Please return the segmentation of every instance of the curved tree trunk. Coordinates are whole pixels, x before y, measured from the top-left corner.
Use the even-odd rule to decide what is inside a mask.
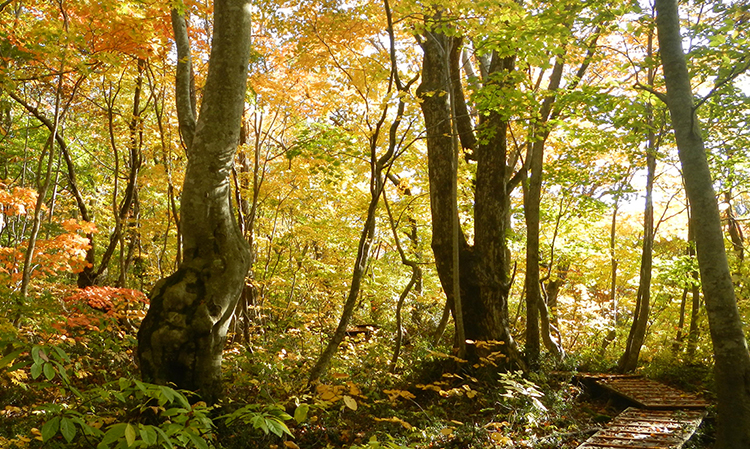
[[[699,267],[708,316],[715,357],[715,379],[718,403],[718,421],[715,449],[733,449],[750,447],[750,358],[741,318],[738,311],[724,244],[721,221],[707,161],[699,122],[696,114],[685,56],[683,52],[678,10],[676,0],[656,0],[658,38],[667,91],[666,100],[670,110],[684,178],[686,192],[691,205]]]
[[[247,0],[216,0],[215,5],[215,31],[201,110],[192,138],[185,138],[194,123],[188,121],[182,132],[188,147],[188,165],[182,193],[181,215],[184,237],[184,258],[176,273],[158,282],[151,294],[151,306],[138,332],[140,369],[144,380],[157,383],[174,383],[180,388],[197,391],[204,401],[215,403],[221,394],[221,362],[226,333],[249,267],[249,249],[238,227],[231,205],[231,169],[239,137],[245,94],[250,47],[250,16]],[[177,98],[190,98],[183,85],[178,84]],[[186,32],[185,28],[175,27],[175,33]],[[177,103],[183,114],[185,105]],[[185,55],[177,54],[182,62]],[[190,69],[183,65],[179,70]]]

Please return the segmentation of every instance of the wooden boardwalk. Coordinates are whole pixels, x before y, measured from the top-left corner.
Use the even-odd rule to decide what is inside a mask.
[[[602,376],[596,379],[596,383],[606,389],[629,400],[643,408],[650,409],[670,410],[677,409],[705,409],[709,404],[703,399],[696,395],[679,390],[649,379],[638,376],[616,375]]]
[[[641,408],[632,407],[628,408],[609,423],[607,427],[599,431],[577,448],[581,449],[681,449],[697,429],[705,415],[705,409],[708,403],[698,396],[684,392],[640,376],[626,375],[590,375],[585,377],[603,388],[632,402]]]

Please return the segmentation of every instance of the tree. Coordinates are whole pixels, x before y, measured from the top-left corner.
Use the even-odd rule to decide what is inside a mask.
[[[500,342],[504,347],[503,351],[514,363],[522,364],[508,326],[507,298],[510,287],[510,255],[506,245],[506,233],[510,208],[510,191],[521,181],[519,176],[511,177],[514,162],[509,161],[507,142],[508,120],[504,113],[495,109],[482,115],[478,126],[479,140],[475,136],[461,86],[459,66],[462,39],[448,36],[440,30],[442,20],[438,12],[427,21],[426,28],[419,40],[424,52],[421,83],[417,90],[424,116],[427,139],[432,225],[432,247],[439,276],[456,321],[467,323],[464,336],[466,340]],[[458,223],[454,184],[455,180],[453,120],[463,148],[472,150],[477,164],[474,218],[475,244],[470,246]],[[506,89],[512,87],[509,74],[514,70],[515,58],[494,51],[487,55],[488,60],[486,81],[491,89]],[[460,296],[452,287],[459,276]],[[459,349],[463,342],[457,341]]]
[[[172,21],[178,48],[177,101],[181,132],[187,148],[188,161],[181,201],[181,223],[183,234],[183,260],[176,272],[156,284],[150,295],[151,305],[138,333],[138,355],[142,377],[148,381],[158,383],[172,382],[181,388],[196,390],[205,401],[213,404],[221,394],[221,361],[227,330],[248,271],[250,258],[249,249],[238,227],[231,205],[231,189],[230,174],[239,137],[244,106],[248,64],[250,53],[250,12],[247,0],[216,0],[214,8],[215,24],[207,77],[199,117],[195,120],[195,99],[191,96],[189,46],[185,18],[178,10],[172,10]]]
[[[683,173],[686,192],[690,202],[695,233],[696,249],[715,359],[715,374],[718,404],[717,449],[750,447],[750,358],[741,320],[737,307],[731,275],[727,259],[718,206],[706,157],[700,123],[697,117],[685,55],[683,51],[678,9],[676,0],[656,0],[658,38],[667,92],[665,99],[670,112]]]
[[[647,132],[646,163],[647,172],[646,179],[645,206],[644,210],[642,251],[638,291],[631,329],[627,338],[626,349],[618,363],[618,367],[621,372],[630,372],[636,369],[641,349],[645,340],[651,305],[651,283],[653,259],[654,233],[655,235],[654,222],[653,191],[656,172],[656,154],[658,150],[658,144],[655,129],[653,107],[649,99],[645,106]],[[647,49],[647,58],[653,58],[653,32],[649,29]],[[654,85],[655,70],[652,66],[647,69],[647,79],[648,85],[652,90]]]

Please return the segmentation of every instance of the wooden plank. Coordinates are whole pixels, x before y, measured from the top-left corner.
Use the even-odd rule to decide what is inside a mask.
[[[693,394],[684,392],[652,380],[641,377],[627,376],[608,376],[591,377],[597,384],[613,393],[623,397],[644,408],[655,409],[703,409],[708,406],[708,402]]]
[[[705,415],[705,411],[689,410],[643,410],[632,407],[627,409],[615,418],[608,427],[599,431],[579,446],[578,449],[681,449],[694,433]]]

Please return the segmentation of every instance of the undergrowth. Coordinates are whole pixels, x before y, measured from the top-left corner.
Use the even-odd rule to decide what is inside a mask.
[[[563,362],[545,357],[537,373],[499,372],[488,357],[471,364],[458,359],[446,348],[434,348],[423,339],[414,339],[402,351],[402,357],[395,368],[390,367],[391,335],[379,328],[366,337],[346,340],[327,375],[317,385],[307,385],[307,374],[315,360],[308,344],[318,336],[304,328],[287,328],[272,335],[254,332],[249,342],[229,344],[224,359],[226,398],[217,406],[208,406],[186,391],[139,382],[133,356],[136,345],[135,330],[144,310],[143,297],[131,291],[92,290],[87,293],[69,293],[60,301],[39,302],[48,310],[16,327],[8,319],[0,318],[0,423],[0,448],[213,448],[236,449],[251,447],[272,449],[365,448],[464,448],[574,448],[621,410],[604,398],[591,397],[573,379],[581,367],[612,364],[614,360],[587,360],[585,354],[566,358]],[[698,391],[707,388],[710,375],[705,369],[666,359],[652,361],[648,374],[683,387],[693,384]],[[710,419],[697,441],[710,441]]]

